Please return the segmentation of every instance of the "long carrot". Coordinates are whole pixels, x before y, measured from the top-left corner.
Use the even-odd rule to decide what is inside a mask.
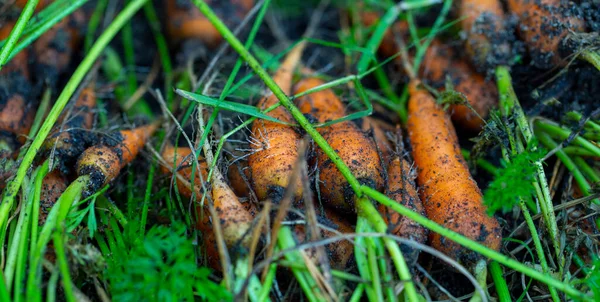
[[[487,81],[463,60],[459,58],[450,47],[445,46],[437,39],[432,42],[425,55],[422,66],[423,76],[430,81],[434,82],[438,88],[443,88],[447,75],[451,79],[456,91],[464,94],[467,100],[476,113],[464,105],[451,105],[452,118],[454,122],[470,131],[478,131],[482,128],[490,110],[497,105],[498,100],[496,87],[492,81]],[[399,51],[393,33],[388,30],[379,48],[381,54],[388,57],[394,55]],[[392,25],[396,33],[406,36],[408,32],[408,25],[406,21],[399,21]],[[363,24],[374,24],[379,18],[376,13],[362,15]],[[478,47],[487,42],[482,41],[482,37],[472,43],[480,43]],[[401,58],[397,57],[396,61],[401,65]],[[503,49],[499,46],[493,46],[497,49]],[[491,55],[487,52],[486,56]]]
[[[158,124],[154,123],[129,130],[122,130],[115,133],[103,143],[87,148],[80,156],[77,162],[77,169],[78,175],[90,175],[89,190],[93,192],[105,185],[117,177],[121,169],[135,158],[144,145],[147,140],[154,132],[157,128]]]
[[[446,227],[481,243],[494,250],[499,250],[501,241],[501,229],[497,220],[486,213],[481,192],[471,175],[461,153],[456,132],[448,116],[436,103],[434,98],[425,90],[419,87],[418,79],[410,82],[408,110],[409,114],[407,127],[412,147],[412,155],[418,168],[418,182],[422,190],[421,195],[428,218]],[[464,263],[473,264],[480,258],[478,254],[450,241],[443,238],[438,233],[431,233],[431,246]]]
[[[259,200],[270,198],[278,202],[283,196],[284,189],[288,186],[293,167],[298,157],[298,147],[301,136],[293,127],[270,121],[259,119],[252,124],[250,143],[252,150],[248,158],[248,164],[251,170],[253,188]],[[287,56],[274,76],[274,80],[286,94],[291,94],[293,70],[300,59],[305,44],[301,42]],[[285,122],[292,123],[293,119],[284,107],[280,106],[266,114]],[[275,95],[271,94],[258,102],[257,108],[264,110],[280,102]],[[302,185],[298,182],[294,196],[298,200],[302,195]]]
[[[175,1],[165,0],[166,22],[167,31],[173,43],[177,43],[189,39],[196,39],[201,41],[211,47],[217,46],[222,40],[222,36],[203,14],[188,0],[181,0]],[[243,19],[254,4],[254,0],[221,0],[217,1],[211,1],[211,5],[224,20],[231,26]]]
[[[359,181],[374,188],[381,190],[384,184],[381,163],[374,142],[367,137],[354,123],[346,121],[317,129],[323,137],[338,154]],[[320,192],[325,204],[340,209],[354,211],[354,193],[343,176],[327,156],[321,150],[317,150],[315,158],[318,164]],[[341,118],[346,115],[344,105],[338,97],[331,90],[327,89],[304,96],[297,100],[296,104],[301,112],[312,117],[316,121],[323,123]],[[296,85],[295,92],[300,93],[325,83],[318,78],[308,78],[302,80]]]
[[[510,53],[510,47],[506,40],[507,33],[504,25],[505,15],[501,4],[499,0],[463,0],[458,1],[459,15],[464,18],[461,22],[462,29],[466,34],[466,39],[465,44],[467,53],[472,59],[475,67],[482,71],[499,64],[504,64]]]
[[[411,171],[411,166],[408,161],[397,156],[393,159],[388,168],[388,171],[386,195],[404,206],[422,215],[425,215],[424,206],[417,192],[414,181],[415,177]],[[411,239],[423,244],[426,243],[429,231],[424,227],[381,204],[377,208],[388,225],[388,230],[390,234]],[[417,260],[419,254],[419,250],[413,249],[404,249],[404,255],[413,262]]]
[[[194,173],[194,187],[200,188],[203,180],[206,183],[208,175],[208,167],[205,160],[201,157],[198,158],[199,168],[200,174],[192,169],[194,163],[193,152],[189,147],[179,147],[177,148],[170,144],[167,144],[164,148],[162,155],[163,159],[167,162],[169,166],[165,166],[161,165],[160,169],[163,174],[175,174],[174,172],[182,176],[185,180],[191,181],[192,177],[192,173]],[[190,184],[185,184],[176,178],[176,184],[180,195],[191,199],[193,190],[190,188]],[[173,165],[175,165],[175,171],[172,173]],[[201,194],[198,198],[202,198]]]
[[[539,67],[545,68],[554,65],[565,65],[564,57],[561,51],[565,37],[571,32],[583,32],[585,29],[585,24],[582,18],[580,18],[572,13],[572,8],[563,6],[560,0],[508,0],[508,6],[510,11],[516,15],[519,21],[518,33],[527,45],[530,54],[534,63]]]
[[[385,132],[379,124],[380,122],[371,117],[364,117],[362,124],[362,130],[367,133],[372,132],[375,141],[379,152],[383,162],[386,166],[389,164],[393,151],[392,145],[390,144],[389,140],[386,136]]]

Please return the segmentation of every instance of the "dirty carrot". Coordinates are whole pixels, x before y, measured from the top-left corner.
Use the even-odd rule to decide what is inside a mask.
[[[443,88],[448,76],[451,80],[454,90],[463,94],[475,112],[466,106],[459,104],[455,104],[450,107],[452,118],[454,122],[468,130],[476,132],[481,130],[490,110],[497,105],[498,100],[496,87],[492,81],[486,81],[484,77],[478,73],[465,61],[457,56],[451,48],[442,44],[440,40],[434,39],[428,48],[421,68],[424,78],[432,82],[436,88]],[[388,31],[384,37],[379,49],[380,53],[385,56],[391,56],[396,54],[399,50],[397,46],[392,32]],[[393,26],[396,33],[406,36],[408,32],[408,24],[404,21],[398,21]],[[399,56],[395,61],[401,65],[401,59]],[[367,22],[375,22],[373,19]],[[371,19],[376,18],[371,15]]]
[[[194,5],[190,0],[180,0],[178,1],[164,1],[166,14],[167,15],[166,22],[167,32],[173,43],[177,43],[190,39],[196,39],[201,41],[210,47],[216,47],[222,40],[222,36],[212,24]],[[236,1],[230,0],[214,1],[211,5],[222,15],[229,16],[224,19],[232,23],[235,20],[242,20],[250,10],[254,4],[254,0],[240,0]]]
[[[536,1],[526,0],[508,0],[508,7],[511,12],[516,15],[519,21],[518,32],[521,38],[526,44],[533,61],[538,67],[545,68],[555,65],[565,65],[565,52],[569,47],[565,45],[565,37],[571,32],[583,32],[585,29],[585,24],[582,18],[573,13],[575,10],[572,3],[564,6],[560,0],[540,0]]]
[[[283,193],[288,184],[294,165],[298,157],[298,148],[301,137],[298,131],[291,126],[265,120],[259,119],[252,123],[250,142],[252,150],[248,158],[248,164],[251,171],[253,188],[259,200],[270,198],[277,202],[283,197]],[[273,77],[276,84],[287,94],[291,94],[293,72],[300,59],[306,43],[302,42],[290,51]],[[285,123],[293,123],[293,118],[283,106],[282,105],[266,114]],[[257,106],[261,111],[279,103],[278,98],[269,91],[269,95],[260,100]],[[294,198],[299,199],[302,195],[302,186],[298,181]]]
[[[157,128],[158,124],[154,123],[129,130],[123,130],[116,132],[105,138],[103,143],[87,148],[80,156],[77,162],[77,171],[79,176],[86,175],[90,175],[89,190],[93,192],[105,185],[117,177],[121,169],[135,158],[148,139],[154,132]]]
[[[392,145],[390,144],[389,140],[386,136],[385,132],[381,126],[379,121],[371,117],[364,117],[362,124],[362,130],[366,133],[372,133],[373,138],[375,142],[383,162],[386,166],[388,165],[392,155],[393,151]]]
[[[68,181],[64,175],[58,170],[54,170],[45,175],[43,180],[41,189],[40,198],[40,204],[39,219],[38,221],[39,225],[43,225],[45,222],[48,214],[62,193],[67,189]]]
[[[357,179],[362,183],[376,189],[381,190],[384,186],[381,162],[374,143],[353,122],[345,121],[325,127],[321,127],[317,129],[330,146],[335,150]],[[319,185],[322,199],[326,205],[342,209],[353,211],[355,194],[345,178],[331,161],[327,155],[319,149],[316,153],[315,159],[317,163],[319,174]],[[327,89],[301,97],[295,102],[299,110],[317,122],[322,123],[342,118],[346,115],[344,105],[331,89]],[[296,86],[295,93],[301,93],[325,83],[317,78],[302,79]]]
[[[93,82],[81,91],[81,92],[72,108],[66,111],[72,113],[68,115],[65,113],[59,117],[57,125],[52,132],[47,138],[41,148],[52,153],[58,160],[61,165],[61,169],[64,173],[69,169],[64,166],[70,163],[80,155],[84,150],[95,142],[96,136],[88,131],[93,126],[94,116],[94,109],[96,105],[96,96]]]
[[[346,234],[354,233],[354,229],[351,224],[332,209],[326,208],[325,211],[325,215],[317,217],[319,224],[323,225],[324,227],[319,226],[320,237],[324,239],[340,235],[337,233]],[[344,270],[353,264],[354,248],[352,242],[344,239],[326,245],[327,253],[332,268],[340,270]],[[298,224],[293,229],[297,240],[300,244],[310,242],[310,235],[307,236],[306,228],[304,224]],[[309,258],[313,260],[314,263],[319,263],[316,249],[305,250]]]
[[[473,178],[461,153],[456,132],[448,117],[427,91],[419,87],[419,80],[412,80],[409,87],[408,120],[407,126],[412,148],[412,155],[418,168],[417,180],[422,190],[421,194],[427,216],[433,221],[447,228],[479,242],[492,249],[499,250],[501,242],[501,229],[497,220],[487,214],[483,201],[482,194]],[[476,253],[442,237],[436,233],[432,233],[430,237],[432,246],[457,260],[470,265],[476,263],[480,256]]]
[[[33,70],[36,76],[42,80],[48,80],[51,84],[55,84],[58,76],[68,68],[81,39],[80,27],[85,23],[85,15],[82,10],[78,10],[66,17],[37,39],[32,46],[32,56],[34,61]]]
[[[393,159],[388,168],[386,196],[413,211],[425,216],[424,206],[417,192],[414,181],[415,177],[410,164],[408,161],[397,156]],[[388,233],[398,236],[411,239],[423,244],[425,244],[428,236],[428,230],[417,223],[405,217],[383,205],[379,203],[378,210],[388,226]],[[415,262],[419,254],[419,250],[414,249],[404,249],[404,255],[408,262]]]
[[[24,49],[12,58],[0,71],[0,77],[9,76],[15,76],[15,74],[21,75],[28,80],[30,77],[28,66],[29,53],[29,49]],[[12,21],[7,21],[0,25],[0,40],[6,39],[9,35],[15,25],[16,22]]]
[[[228,185],[219,171],[215,169],[213,172],[213,177],[209,187],[213,205],[220,221],[223,234],[223,239],[228,247],[232,247],[236,245],[247,247],[250,241],[249,231],[253,220],[253,207],[248,203],[242,204],[239,199]],[[169,168],[161,167],[161,171],[166,174],[176,174],[188,182],[183,182],[178,179],[176,181],[180,194],[185,197],[191,197],[192,192],[196,192],[198,197],[202,197],[201,183],[200,176],[197,172],[194,175],[194,183],[192,188],[191,178],[194,171],[192,166],[194,153],[189,147],[178,147],[176,148],[171,145],[167,145],[162,153],[163,158],[168,162]],[[197,228],[201,230],[205,233],[212,233],[212,227],[209,212],[205,210],[198,204],[197,210],[198,214]],[[208,166],[202,157],[198,158],[200,166],[199,168],[203,181],[207,182],[208,172]],[[175,173],[172,172],[173,164],[175,164]],[[205,234],[209,240],[212,235]]]
[[[505,28],[504,24],[505,16],[502,6],[499,0],[463,0],[458,2],[459,17],[465,18],[461,22],[462,31],[466,33],[465,45],[467,53],[473,61],[475,67],[481,71],[485,71],[487,67],[493,67],[494,65],[503,64],[509,53],[509,46],[505,38]]]

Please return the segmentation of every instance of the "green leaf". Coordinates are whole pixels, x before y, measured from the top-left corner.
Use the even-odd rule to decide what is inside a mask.
[[[177,88],[176,93],[189,100],[201,103],[201,104],[217,108],[240,113],[266,120],[286,125],[294,125],[289,123],[281,121],[268,115],[261,112],[257,107],[233,102],[225,101],[220,101],[216,99],[210,97],[181,90]]]
[[[501,160],[503,167],[496,178],[492,182],[486,190],[484,194],[484,202],[488,208],[488,212],[490,215],[499,210],[505,212],[510,211],[522,198],[525,202],[531,200],[532,196],[535,192],[532,184],[536,176],[536,168],[533,163],[542,159],[546,152],[540,148],[535,151],[526,151],[519,154],[512,158],[510,163]]]

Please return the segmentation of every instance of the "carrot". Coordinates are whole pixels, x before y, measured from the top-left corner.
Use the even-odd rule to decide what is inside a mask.
[[[173,1],[165,0],[166,22],[167,31],[173,43],[178,43],[185,40],[192,39],[196,39],[201,41],[211,47],[217,46],[222,40],[222,36],[204,15],[188,0],[183,0]],[[254,4],[254,0],[221,0],[217,1],[209,1],[211,6],[228,26],[234,25],[244,18]]]
[[[12,77],[0,78],[0,132],[11,135],[17,139],[20,143],[24,143],[31,127],[35,114],[34,102],[32,102],[29,82],[22,77],[18,76]]]
[[[378,121],[371,117],[364,117],[362,124],[362,130],[367,133],[372,132],[373,136],[379,152],[384,164],[388,164],[392,154],[393,149],[384,131],[380,125]]]
[[[443,87],[447,76],[451,78],[456,91],[464,94],[467,100],[475,112],[464,105],[451,105],[452,118],[455,123],[468,130],[476,132],[481,130],[491,108],[497,105],[497,89],[495,84],[491,81],[486,81],[484,77],[476,72],[468,63],[457,57],[450,47],[446,47],[437,39],[431,43],[423,59],[422,69],[425,78],[435,83],[438,88]],[[379,52],[383,55],[388,57],[396,54],[399,50],[397,46],[392,32],[388,30],[379,48]],[[393,24],[394,31],[405,36],[408,32],[408,25],[406,21],[400,21]],[[368,15],[363,14],[362,21],[365,24],[375,24],[379,17],[373,13]],[[396,62],[401,65],[401,58],[397,57]],[[484,42],[478,41],[479,45]],[[500,49],[499,45],[494,47]]]
[[[42,186],[40,196],[39,225],[43,225],[51,209],[58,199],[66,189],[68,183],[66,178],[61,174],[59,170],[53,170],[47,174],[44,178],[42,182]]]
[[[539,0],[535,1],[527,0],[508,0],[508,6],[510,11],[516,15],[519,21],[518,32],[521,38],[526,44],[533,61],[535,65],[542,68],[546,68],[552,65],[565,65],[565,56],[561,52],[565,47],[563,42],[570,31],[577,32],[582,32],[586,29],[583,19],[573,14],[570,7],[561,6],[561,0]]]
[[[352,242],[347,240],[341,240],[328,244],[324,247],[326,247],[332,269],[344,270],[353,264],[353,255],[354,248]],[[337,213],[330,209],[325,209],[325,215],[318,217],[319,223],[327,228],[319,227],[320,236],[324,239],[329,238],[340,235],[339,234],[328,229],[332,229],[342,234],[354,233],[354,229],[351,224]],[[305,225],[299,224],[294,227],[294,232],[296,239],[299,243],[307,243],[308,241]],[[310,249],[306,251],[310,259],[314,260],[314,263],[318,263],[318,257],[315,249]]]
[[[231,188],[227,184],[225,180],[219,171],[215,169],[213,172],[213,177],[209,188],[214,207],[220,220],[222,227],[224,240],[229,247],[239,244],[243,246],[248,246],[250,237],[246,235],[251,226],[253,219],[252,213],[253,209],[249,203],[242,204]],[[175,163],[177,167],[176,173],[188,181],[187,184],[177,179],[178,189],[182,196],[190,198],[192,191],[196,191],[201,198],[200,184],[200,177],[196,171],[193,189],[189,186],[192,174],[193,154],[192,150],[186,147],[175,147],[167,145],[162,154],[163,158],[171,165]],[[200,218],[197,223],[197,228],[205,230],[212,229],[209,212],[199,213]],[[203,181],[207,181],[208,171],[208,167],[203,159],[199,157],[200,169]],[[161,169],[163,173],[171,173],[172,166],[168,168],[162,167]],[[198,211],[202,211],[201,206]]]
[[[167,144],[162,152],[162,156],[169,166],[161,166],[160,169],[163,174],[175,174],[171,173],[174,163],[175,165],[175,171],[185,179],[191,181],[192,177],[192,173],[194,173],[194,187],[201,187],[201,181],[207,181],[208,173],[208,167],[205,160],[201,157],[198,158],[199,168],[201,173],[201,177],[198,172],[192,169],[194,161],[193,158],[193,153],[191,149],[186,147],[180,147],[176,148],[170,144]],[[176,179],[176,184],[180,195],[187,198],[192,198],[192,190],[188,184],[184,184],[180,180]],[[200,194],[198,198],[203,197]]]
[[[301,136],[293,127],[270,121],[258,119],[252,123],[250,142],[252,150],[248,158],[248,164],[251,171],[253,188],[259,200],[270,198],[278,202],[283,196],[284,189],[288,186],[293,167],[298,157],[298,147]],[[305,44],[301,43],[288,54],[273,78],[278,85],[288,96],[291,92],[293,70],[300,59]],[[294,119],[284,107],[281,106],[267,113],[271,117],[276,118],[281,121],[291,123]],[[268,92],[268,96],[259,101],[257,108],[264,110],[279,102],[276,96]],[[294,198],[299,200],[302,195],[302,187],[299,177]]]
[[[227,173],[227,177],[229,181],[230,186],[234,191],[237,196],[244,197],[248,196],[250,193],[250,183],[251,179],[250,170],[247,161],[237,161],[228,167]]]
[[[411,165],[406,160],[396,156],[389,165],[388,171],[386,195],[400,204],[422,215],[425,215],[423,204],[417,192],[414,181],[415,177],[411,171]],[[429,231],[417,223],[405,217],[383,205],[379,203],[378,210],[388,225],[388,229],[389,233],[400,237],[409,238],[425,245]],[[405,256],[413,261],[417,260],[420,251],[416,249],[409,249],[404,251]]]
[[[21,75],[25,78],[29,80],[30,76],[28,67],[29,51],[27,48],[21,51],[10,60],[0,71],[0,77],[9,76],[15,76],[15,74]],[[0,40],[6,39],[14,27],[16,21],[6,21],[0,28]]]
[[[491,81],[486,81],[482,75],[477,73],[465,62],[459,59],[452,59],[455,55],[451,49],[444,47],[440,41],[435,40],[431,44],[426,53],[423,63],[424,76],[432,82],[436,82],[438,87],[443,87],[446,77],[449,76],[456,91],[464,94],[467,100],[476,112],[464,105],[451,105],[451,116],[453,121],[463,127],[471,131],[480,131],[484,124],[484,119],[488,116],[489,110],[496,106],[498,101],[498,97],[496,85]]]
[[[479,242],[494,250],[499,250],[501,242],[501,229],[497,220],[493,217],[487,215],[481,192],[469,171],[466,163],[461,153],[456,132],[447,115],[436,103],[434,98],[425,90],[418,87],[418,80],[412,80],[409,87],[408,120],[407,126],[412,148],[412,155],[418,168],[417,180],[422,190],[421,195],[428,218],[447,228]],[[431,245],[451,257],[465,263],[472,264],[481,257],[476,253],[462,247],[456,243],[445,239],[435,232],[430,235]]]
[[[486,67],[494,67],[490,65],[503,64],[509,54],[509,46],[505,39],[506,33],[504,22],[505,16],[501,3],[497,0],[463,0],[458,2],[459,15],[464,18],[461,22],[462,31],[466,33],[466,51],[473,61],[475,67],[481,71],[485,71]]]
[[[316,129],[337,153],[359,181],[374,188],[381,190],[384,184],[380,159],[374,143],[352,122],[347,121]],[[319,184],[321,196],[327,205],[341,209],[354,211],[354,193],[343,176],[327,156],[319,149],[315,155],[319,173]],[[295,102],[300,111],[321,123],[338,119],[346,115],[344,105],[332,91],[327,89],[301,97]],[[299,82],[296,86],[295,93],[300,93],[325,83],[316,78],[307,78]]]
[[[88,147],[95,141],[95,135],[91,134],[88,130],[92,128],[94,119],[93,111],[96,105],[96,97],[93,84],[83,89],[70,111],[72,113],[69,117],[64,114],[60,116],[55,127],[42,146],[43,149],[54,154],[63,166],[71,162]],[[67,167],[60,167],[64,172]]]
[[[32,46],[32,55],[35,62],[34,67],[35,74],[42,80],[48,80],[51,84],[55,84],[59,75],[68,68],[81,39],[80,29],[85,23],[85,15],[82,11],[77,10],[56,24],[49,30],[37,39]]]
[[[79,175],[90,175],[89,191],[94,192],[117,177],[121,169],[135,158],[147,140],[154,132],[157,128],[158,124],[154,123],[129,130],[122,130],[117,132],[103,143],[87,148],[79,157],[76,167]]]

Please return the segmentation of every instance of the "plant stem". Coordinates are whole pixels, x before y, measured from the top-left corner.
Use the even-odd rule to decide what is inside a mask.
[[[514,113],[517,124],[526,144],[532,144],[533,133],[529,126],[529,124],[512,86],[512,80],[509,72],[507,66],[498,66],[496,70],[497,82],[498,90],[500,98],[500,108],[503,115],[507,117]],[[558,229],[555,214],[553,210],[553,204],[550,195],[549,188],[543,167],[541,161],[534,162],[537,172],[537,178],[534,182],[534,186],[539,186],[539,191],[538,198],[546,226],[551,236],[551,241],[557,258],[559,262],[559,266],[561,271],[565,260],[560,248]],[[530,146],[532,150],[536,150],[536,146]],[[516,155],[514,151],[512,155]]]
[[[322,136],[314,129],[306,118],[268,74],[268,73],[219,18],[206,3],[204,0],[193,0],[194,3],[220,33],[223,37],[231,46],[248,64],[279,100],[297,122],[332,161],[336,166],[342,175],[347,179],[348,183],[355,193],[360,197],[360,184],[357,179],[353,177],[352,173],[339,156],[328,144]]]
[[[104,49],[120,29],[141,7],[147,0],[133,0],[130,4],[125,7],[98,39],[77,68],[59,96],[35,138],[32,142],[24,156],[15,176],[6,186],[0,207],[0,229],[5,228],[9,213],[13,206],[15,198],[26,174],[30,168],[35,157],[42,144],[48,135],[63,109],[77,88],[80,83]],[[38,0],[30,0],[27,4],[25,10],[33,4],[34,7]],[[5,47],[10,46],[10,42]]]
[[[559,138],[564,140],[569,138],[572,133],[572,131],[563,128],[553,123],[549,122],[543,122],[539,120],[534,121],[535,127],[539,128],[551,136]],[[593,153],[593,156],[600,157],[600,148],[584,138],[578,135],[573,138],[572,143],[578,145],[583,148]]]
[[[564,283],[549,276],[548,274],[540,272],[485,246],[460,234],[446,228],[388,198],[383,194],[367,186],[360,186],[363,193],[380,203],[416,222],[433,232],[439,233],[440,235],[482,255],[503,265],[512,269],[564,292],[573,297],[584,299],[590,297],[572,287],[568,283]]]
[[[512,301],[507,284],[505,278],[503,274],[502,268],[497,261],[491,261],[488,266],[489,266],[489,270],[495,285],[498,298],[499,302],[508,302]]]
[[[14,48],[22,33],[34,12],[36,5],[37,7],[38,0],[29,0],[25,6],[18,19],[14,27],[8,37],[5,44],[0,51],[0,70],[8,61],[13,48]]]
[[[596,52],[589,50],[585,50],[587,51],[583,51],[580,55],[581,56],[579,57],[588,62],[594,66],[600,71],[600,54],[597,52]]]
[[[54,242],[54,247],[56,254],[58,265],[61,273],[63,286],[66,298],[67,301],[72,302],[76,301],[73,291],[72,285],[69,268],[65,253],[64,246],[64,242],[63,237],[64,229],[61,225],[58,230],[54,232],[53,240]]]

